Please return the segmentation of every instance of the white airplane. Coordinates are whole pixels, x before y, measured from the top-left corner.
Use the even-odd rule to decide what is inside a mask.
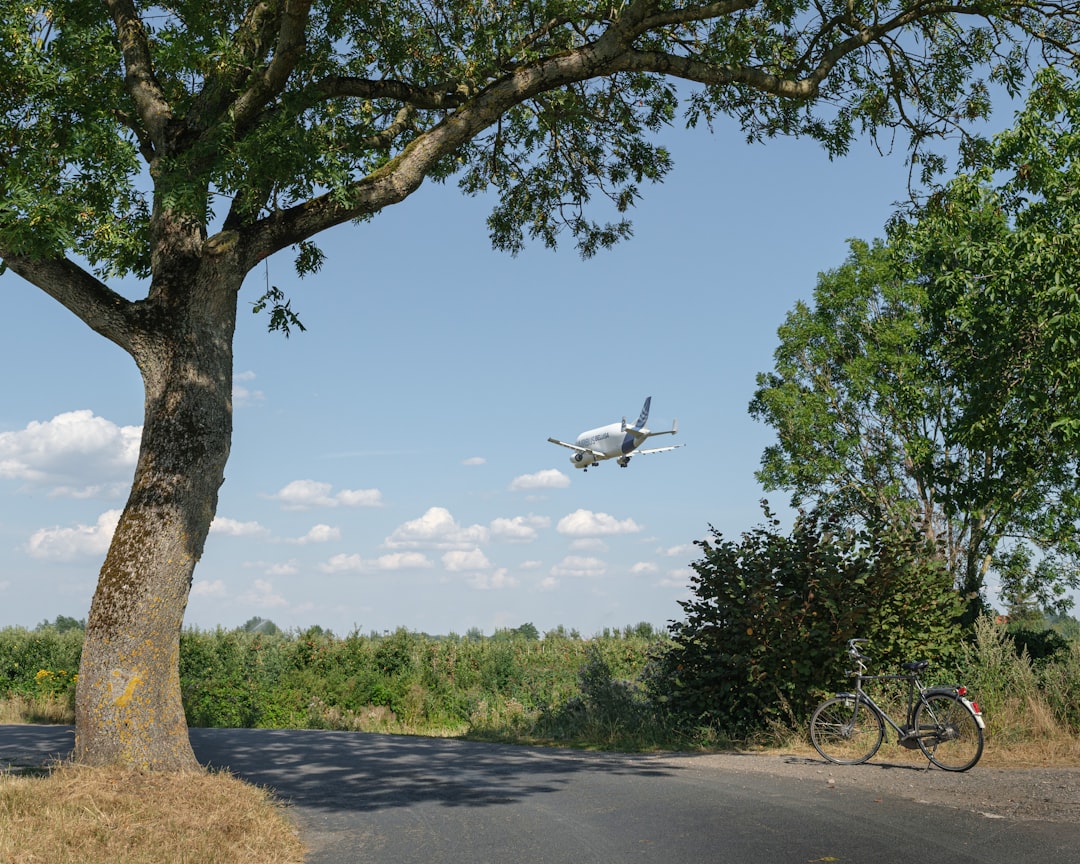
[[[584,469],[601,461],[617,457],[617,464],[626,468],[633,454],[651,454],[677,449],[680,445],[644,450],[636,449],[649,438],[657,435],[676,434],[678,430],[676,419],[671,430],[653,432],[644,427],[650,411],[651,396],[646,399],[637,423],[631,428],[623,417],[622,421],[581,433],[573,444],[551,438],[547,441],[575,451],[570,460],[574,467]]]

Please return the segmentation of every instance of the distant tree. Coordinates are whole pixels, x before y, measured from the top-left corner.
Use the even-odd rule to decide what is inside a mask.
[[[180,631],[195,565],[203,553],[231,446],[233,341],[241,284],[253,267],[278,251],[294,248],[299,273],[315,273],[324,259],[314,238],[334,226],[365,220],[410,196],[428,178],[444,180],[456,173],[465,193],[497,192],[489,227],[494,245],[515,252],[531,237],[552,246],[568,234],[585,256],[630,234],[625,215],[645,182],[663,179],[671,158],[651,137],[676,115],[676,82],[701,86],[689,98],[689,123],[734,116],[750,141],[790,133],[817,139],[834,155],[844,154],[857,134],[907,130],[916,145],[990,109],[982,69],[1013,90],[1021,84],[1032,37],[1044,52],[1069,61],[1078,7],[1021,0],[857,0],[679,3],[639,0],[616,4],[569,2],[478,3],[473,0],[216,0],[149,4],[131,0],[63,0],[45,5],[0,0],[0,253],[4,267],[54,298],[94,330],[132,355],[146,388],[143,433],[133,485],[101,571],[90,612],[76,698],[76,760],[175,770],[194,769],[176,669]],[[273,286],[254,305],[285,335],[302,325],[284,294]],[[132,300],[105,284],[124,275],[143,282],[146,293]],[[611,203],[613,223],[588,217],[585,209],[594,193]]]
[[[253,616],[243,625],[242,629],[247,632],[256,632],[268,635],[275,635],[280,633],[280,628],[271,620],[262,618],[258,616]]]
[[[530,622],[528,622],[515,629],[515,633],[522,638],[531,641],[539,640],[540,634],[537,628]]]
[[[61,633],[76,630],[85,630],[86,625],[85,620],[79,620],[72,617],[62,615],[58,615],[53,622],[44,621],[37,626],[36,630],[51,629]]]

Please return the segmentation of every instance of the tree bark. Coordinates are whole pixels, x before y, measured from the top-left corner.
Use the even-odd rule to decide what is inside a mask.
[[[200,559],[213,517],[231,445],[232,348],[237,294],[244,272],[237,262],[205,243],[202,258],[185,273],[175,272],[150,294],[158,299],[133,305],[131,349],[142,374],[145,390],[145,414],[141,445],[132,489],[103,565],[89,615],[76,691],[76,761],[86,764],[117,764],[139,769],[179,771],[199,768],[190,745],[181,696],[178,665],[180,636],[195,564]]]

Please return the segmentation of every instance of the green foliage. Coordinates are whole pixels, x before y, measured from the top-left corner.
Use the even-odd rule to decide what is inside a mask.
[[[548,706],[541,712],[533,731],[539,737],[556,741],[625,750],[645,749],[671,737],[671,731],[666,725],[666,715],[650,697],[640,680],[617,679],[599,644],[590,644],[587,650],[585,661],[578,671],[579,693],[561,704]]]
[[[711,540],[698,542],[704,557],[693,564],[692,599],[682,603],[687,619],[671,623],[672,647],[662,655],[653,676],[653,689],[686,724],[715,726],[732,737],[743,737],[771,724],[801,722],[823,694],[839,683],[843,671],[842,646],[855,636],[872,639],[875,659],[885,667],[914,657],[943,658],[955,650],[959,635],[954,623],[960,611],[949,577],[935,553],[918,537],[894,528],[880,528],[876,536],[845,531],[818,511],[800,515],[790,536],[781,535],[766,505],[767,524],[745,533],[738,543],[724,539],[714,528]]]
[[[16,694],[30,697],[42,695],[73,694],[82,645],[82,627],[64,626],[72,620],[60,616],[56,619],[59,627],[44,623],[31,631],[21,628],[7,628],[0,631],[0,697],[6,694]]]
[[[973,170],[936,191],[924,205],[890,225],[888,242],[853,242],[845,265],[820,275],[812,307],[799,303],[780,329],[774,372],[760,375],[750,413],[776,430],[778,443],[766,449],[758,476],[765,488],[790,490],[794,504],[813,502],[853,522],[918,521],[927,537],[944,543],[946,559],[959,587],[977,613],[989,568],[996,569],[1009,602],[1034,602],[1039,609],[1067,609],[1067,591],[1079,583],[1080,465],[1073,427],[1080,428],[1080,354],[1080,300],[1074,288],[1080,278],[1080,137],[1073,131],[1080,116],[1080,94],[1058,70],[1043,71],[1013,129],[964,153]]]

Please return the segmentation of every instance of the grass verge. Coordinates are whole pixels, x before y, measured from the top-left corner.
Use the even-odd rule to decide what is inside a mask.
[[[110,769],[94,769],[63,763],[43,773],[0,774],[0,861],[4,864],[86,864],[90,862],[119,862],[133,864],[298,864],[303,861],[303,849],[298,834],[277,801],[265,790],[246,783],[226,773],[148,774]]]

